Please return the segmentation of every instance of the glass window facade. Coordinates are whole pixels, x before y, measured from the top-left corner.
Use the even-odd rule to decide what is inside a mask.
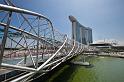
[[[72,23],[72,39],[74,39],[79,42],[83,44],[89,44],[93,42],[92,37],[92,29],[88,27],[86,27],[80,24],[73,16],[69,16],[69,18]]]

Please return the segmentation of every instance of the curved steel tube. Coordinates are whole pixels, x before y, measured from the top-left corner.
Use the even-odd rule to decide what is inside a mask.
[[[55,64],[50,70],[54,69],[56,67],[63,62],[72,57],[79,52],[81,52],[82,49],[83,51],[82,43],[80,46],[80,43],[75,41],[74,40],[72,45],[72,43],[68,45],[71,45],[72,47],[70,51],[66,56],[54,61],[51,63],[49,63],[54,57],[58,55],[58,53],[62,54],[61,51],[64,47],[65,45],[66,47],[66,42],[68,43],[67,41],[68,39],[66,35],[64,35],[64,41],[61,45],[54,54],[50,57],[40,66],[36,69],[34,68],[24,67],[12,65],[2,64],[2,66],[3,66],[16,69],[28,70],[30,73],[25,74],[27,75],[21,76],[21,77],[14,80],[12,81],[15,82],[22,80],[26,78],[35,74],[40,71],[41,71],[45,68],[47,68],[47,67],[52,65]],[[51,21],[46,17],[41,14],[27,10],[16,7],[6,5],[0,4],[0,10],[8,11],[10,12],[14,12],[22,14],[26,14],[36,16],[40,18],[42,18],[46,19],[49,23],[52,29],[54,38],[55,38],[54,33],[56,30],[53,29],[53,26]],[[41,40],[42,40],[49,43],[49,44],[53,44],[51,43],[50,43],[43,38],[41,37],[43,36],[39,37],[38,36],[31,33],[15,27],[10,25],[9,24],[9,28],[13,29],[20,32],[24,33],[31,36],[36,39]],[[0,23],[1,26],[6,26],[6,24],[1,22]],[[79,45],[76,45],[77,44]]]
[[[11,11],[15,12],[20,13],[31,15],[36,16],[43,18],[44,18],[50,22],[51,24],[52,25],[52,22],[46,17],[41,14],[31,11],[20,8],[6,5],[0,4],[0,10]],[[52,26],[52,27],[53,27],[54,26]]]
[[[65,36],[65,40],[61,47],[54,53],[56,54],[54,54],[45,62],[39,67],[38,66],[37,71],[39,71],[48,63],[53,59],[62,48],[65,44],[67,40],[67,36]]]

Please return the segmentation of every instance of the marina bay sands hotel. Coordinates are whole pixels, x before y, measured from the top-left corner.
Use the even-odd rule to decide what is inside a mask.
[[[82,25],[77,21],[75,17],[71,16],[69,16],[69,18],[72,23],[72,39],[73,39],[83,44],[87,44],[87,45],[93,42],[92,37],[92,29],[88,27],[86,27]]]

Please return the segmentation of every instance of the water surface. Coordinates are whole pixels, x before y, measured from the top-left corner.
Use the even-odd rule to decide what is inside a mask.
[[[61,69],[54,73],[51,77],[46,80],[46,82],[124,82],[124,59],[119,58],[105,57],[91,57],[89,61],[95,66],[91,68],[87,68],[83,66],[74,65],[70,64],[63,66],[62,69]],[[75,60],[78,60],[82,61],[82,60],[80,57]]]

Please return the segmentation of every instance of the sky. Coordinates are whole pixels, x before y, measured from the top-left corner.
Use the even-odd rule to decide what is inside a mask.
[[[93,40],[94,42],[106,39],[107,40],[116,40],[120,42],[122,44],[124,44],[124,37],[123,39],[124,31],[124,0],[12,0],[13,3],[22,8],[23,8],[37,12],[44,15],[50,19],[52,21],[54,28],[58,29],[60,32],[66,34],[70,37],[71,37],[71,23],[68,18],[69,15],[75,16],[77,20],[84,26],[92,28],[93,32]]]

